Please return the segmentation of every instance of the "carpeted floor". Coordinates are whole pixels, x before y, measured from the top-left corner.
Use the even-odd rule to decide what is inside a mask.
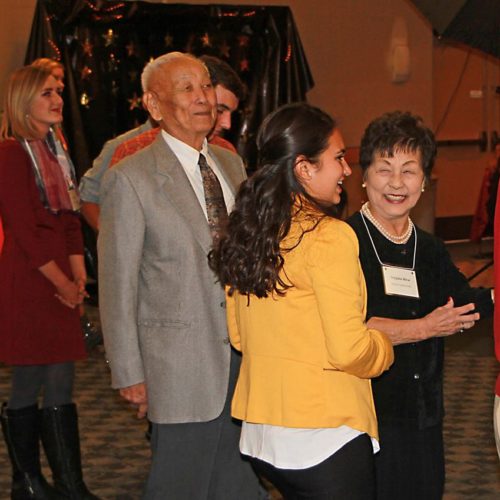
[[[447,476],[445,500],[473,499],[491,500],[500,498],[500,467],[494,443],[492,422],[493,386],[499,367],[493,355],[492,325],[491,320],[485,320],[472,330],[447,340],[446,354],[445,387],[446,405],[445,435]],[[97,348],[85,362],[78,363],[75,396],[75,400],[80,409],[80,425],[85,478],[92,491],[102,499],[127,500],[139,499],[149,465],[149,451],[144,435],[146,423],[136,419],[133,412],[109,386],[109,375],[102,348]],[[464,273],[468,276],[488,262],[488,258],[474,259],[474,249],[469,245],[454,246],[449,247],[455,260]],[[10,468],[3,441],[0,445],[0,500],[9,499]],[[9,369],[0,365],[0,401],[6,400],[9,384]],[[490,267],[473,281],[474,285],[492,286],[492,275]],[[273,499],[280,497],[273,491]]]

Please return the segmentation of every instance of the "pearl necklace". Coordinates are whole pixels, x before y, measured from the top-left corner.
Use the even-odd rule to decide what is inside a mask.
[[[369,208],[369,203],[365,202],[361,208],[361,212],[378,230],[385,238],[392,242],[396,244],[406,244],[409,240],[411,236],[413,231],[414,225],[410,217],[408,217],[408,227],[404,234],[400,235],[394,235],[388,232],[380,223],[374,216],[371,212]]]

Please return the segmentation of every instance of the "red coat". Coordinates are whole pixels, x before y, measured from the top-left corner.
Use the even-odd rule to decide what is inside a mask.
[[[497,360],[500,362],[500,303],[496,301],[500,300],[500,183],[498,189],[497,201],[495,210],[494,227],[494,282],[495,290],[498,290],[495,297],[494,320],[494,328],[495,350]],[[500,372],[497,378],[495,392],[497,396],[500,396]]]
[[[0,213],[5,239],[0,261],[0,361],[15,365],[56,363],[82,359],[86,356],[80,324],[78,308],[71,309],[61,304],[55,296],[56,290],[49,280],[37,269],[52,260],[72,279],[68,255],[83,254],[83,247],[79,217],[70,213],[54,215],[42,206],[29,157],[17,140],[0,141]]]

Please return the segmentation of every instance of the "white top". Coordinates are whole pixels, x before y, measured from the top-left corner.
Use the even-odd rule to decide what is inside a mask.
[[[195,149],[162,130],[161,133],[164,139],[181,164],[188,178],[206,218],[208,219],[207,215],[205,197],[201,172],[198,163],[200,153],[204,155],[208,164],[212,169],[220,182],[224,199],[228,213],[230,213],[234,205],[234,196],[219,167],[208,151],[208,144],[205,138],[201,151]]]
[[[312,467],[324,461],[362,433],[345,425],[335,428],[323,428],[313,429],[291,428],[262,424],[243,422],[240,440],[240,450],[242,454],[251,456],[271,464],[276,468],[287,469],[304,469]],[[374,453],[378,452],[380,448],[377,440],[372,437],[372,444]]]

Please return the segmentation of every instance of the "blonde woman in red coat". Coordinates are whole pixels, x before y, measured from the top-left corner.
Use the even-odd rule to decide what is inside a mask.
[[[0,361],[12,366],[12,388],[8,403],[2,406],[1,424],[13,469],[11,498],[15,500],[63,498],[80,499],[95,499],[82,480],[76,407],[72,402],[74,362],[86,356],[80,325],[78,309],[84,298],[86,277],[78,209],[78,199],[71,162],[57,141],[53,140],[51,127],[61,122],[63,104],[58,83],[47,69],[28,66],[14,71],[7,86],[0,137],[0,213],[5,239],[0,261],[0,315],[2,322],[0,333]],[[41,437],[53,475],[54,487],[50,486],[41,474],[39,456],[39,441]],[[37,409],[39,394],[43,394],[41,409]]]

